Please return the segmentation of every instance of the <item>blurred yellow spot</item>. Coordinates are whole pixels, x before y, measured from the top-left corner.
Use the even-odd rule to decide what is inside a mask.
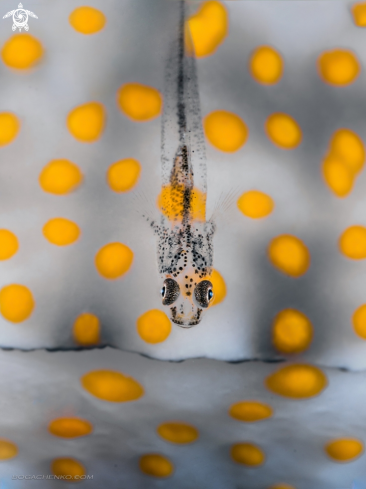
[[[124,402],[137,400],[144,394],[144,390],[140,384],[131,377],[128,377],[119,372],[108,370],[96,370],[85,374],[81,379],[81,383],[84,389],[94,396],[105,401],[116,402]]]
[[[304,314],[297,310],[293,309],[286,309],[278,313],[274,320],[272,334],[272,340],[275,347],[280,353],[300,353],[308,348],[313,338],[313,328],[311,322]]]
[[[210,143],[216,148],[222,151],[229,152],[235,152],[243,146],[247,139],[248,135],[248,131],[247,127],[240,117],[233,113],[221,110],[212,112],[205,117],[203,123],[206,136]]]
[[[63,218],[55,218],[50,220],[44,225],[43,230],[43,234],[48,241],[53,244],[59,246],[64,246],[69,245],[75,242],[78,238],[80,234],[80,230],[77,224],[67,219]]]
[[[358,336],[359,336],[364,339],[366,339],[366,304],[363,304],[353,312],[352,321],[354,329]]]
[[[318,67],[319,73],[322,79],[329,84],[341,86],[351,84],[358,76],[361,69],[359,62],[356,56],[349,50],[336,49],[334,50],[326,51],[321,54],[318,59]]]
[[[239,443],[232,446],[231,451],[231,456],[234,461],[241,464],[253,467],[259,466],[263,464],[265,460],[265,455],[263,451],[257,446],[253,444],[249,443]]]
[[[234,418],[240,421],[247,422],[254,422],[262,420],[270,417],[274,414],[272,408],[268,405],[261,403],[257,401],[241,401],[232,405],[229,410],[229,415]]]
[[[17,117],[13,114],[9,112],[0,112],[0,146],[8,144],[14,140],[18,133],[20,127],[20,123]]]
[[[249,65],[251,74],[256,81],[265,84],[275,84],[281,79],[283,72],[283,61],[281,55],[273,48],[269,46],[259,46],[253,53],[250,59],[250,63]]]
[[[268,117],[265,124],[265,128],[267,135],[272,142],[274,144],[283,149],[292,149],[297,147],[301,143],[302,137],[302,132],[300,127],[296,121],[290,116],[284,113],[274,113]]]
[[[359,136],[354,132],[348,129],[339,129],[334,133],[332,137],[330,151],[344,162],[354,174],[358,173],[363,168],[365,160],[365,150],[363,142]]]
[[[162,478],[164,477],[168,477],[174,472],[174,467],[171,461],[167,458],[159,454],[146,454],[141,457],[139,462],[140,470],[144,473],[150,476]]]
[[[95,265],[98,271],[104,278],[111,279],[117,279],[126,273],[131,267],[133,259],[133,251],[127,246],[118,242],[114,242],[106,245],[101,248],[96,255],[95,260]]]
[[[352,7],[352,12],[355,24],[360,27],[365,27],[366,25],[366,2],[358,2],[360,3],[355,3]]]
[[[274,207],[274,202],[270,196],[262,192],[256,190],[252,190],[242,194],[238,200],[237,205],[239,209],[244,215],[253,219],[256,219],[265,217],[271,213]]]
[[[67,118],[67,127],[71,134],[78,140],[82,142],[94,142],[100,137],[104,129],[105,123],[105,110],[102,104],[98,102],[90,102],[79,106],[70,111]]]
[[[277,484],[273,486],[271,486],[267,489],[297,489],[293,486],[291,486],[287,484],[284,484],[280,483],[282,484]]]
[[[360,440],[351,438],[346,438],[342,439],[337,439],[330,442],[325,446],[325,450],[329,457],[338,462],[351,462],[359,457],[363,453],[364,449],[363,443]]]
[[[222,276],[217,270],[213,269],[212,273],[209,278],[212,284],[213,288],[214,296],[210,306],[211,307],[218,304],[224,300],[226,296],[227,292],[226,285],[224,280]]]
[[[74,459],[70,458],[58,458],[54,459],[51,465],[51,470],[53,475],[61,477],[62,476],[67,477],[67,482],[74,481],[80,481],[80,476],[86,475],[86,470],[84,466],[78,461]]]
[[[185,195],[185,186],[183,185],[169,185],[162,188],[157,200],[157,205],[160,211],[170,220],[177,220],[183,218]],[[190,205],[191,219],[199,221],[205,221],[206,209],[206,194],[202,193],[198,188],[192,188]]]
[[[31,314],[34,308],[35,304],[31,291],[25,286],[17,284],[12,284],[2,288],[0,291],[0,312],[4,318],[11,322],[18,323],[27,319]]]
[[[346,257],[353,259],[362,259],[366,258],[366,228],[362,226],[355,225],[348,228],[343,232],[339,240],[339,244],[340,250]]]
[[[349,194],[353,187],[354,178],[354,174],[347,164],[342,160],[338,157],[333,154],[330,154],[324,159],[322,168],[324,179],[328,186],[334,193],[337,197],[344,197]]]
[[[161,113],[162,105],[162,97],[159,91],[155,88],[137,83],[128,83],[120,87],[117,94],[118,105],[123,112],[134,121],[143,122],[150,120],[156,117]]]
[[[104,15],[101,11],[91,7],[87,6],[83,6],[75,9],[69,16],[69,21],[72,27],[77,31],[83,34],[93,34],[101,30],[104,26],[106,22],[106,19]]]
[[[0,460],[5,460],[13,458],[18,455],[18,449],[16,445],[12,442],[8,440],[4,439],[0,439]]]
[[[88,421],[83,419],[77,418],[58,418],[51,421],[48,427],[49,432],[53,435],[64,438],[74,438],[89,435],[93,430],[93,425]]]
[[[304,364],[292,364],[281,368],[272,374],[267,378],[265,383],[268,389],[277,394],[286,397],[298,399],[308,398],[318,395],[327,385],[327,379],[324,373],[316,367]]]
[[[140,175],[141,171],[141,167],[140,163],[136,160],[131,158],[127,158],[129,159],[120,160],[112,164],[109,168],[107,174],[107,180],[108,184],[113,191],[118,192],[126,192],[131,190],[136,184]]]
[[[15,234],[5,229],[0,229],[0,260],[6,260],[10,258],[17,252],[19,247],[18,240]]]
[[[228,32],[228,15],[225,6],[218,1],[212,0],[203,3],[197,13],[188,19],[188,24],[194,47],[196,57],[203,57],[213,54],[226,37]]]
[[[70,193],[72,191],[82,182],[83,176],[78,166],[69,160],[63,159],[55,159],[57,160],[52,160],[45,166],[40,174],[39,179],[40,186],[44,191],[58,195],[62,195]]]
[[[158,434],[163,438],[168,441],[173,443],[182,444],[192,443],[197,439],[199,435],[198,431],[195,427],[185,423],[179,422],[168,422],[160,425],[157,429]]]
[[[1,52],[1,56],[4,64],[11,68],[20,69],[27,69],[32,67],[40,60],[43,55],[43,47],[39,40],[29,34],[23,33],[15,34],[5,42]]]
[[[142,339],[148,343],[159,343],[165,341],[168,337],[171,331],[171,323],[169,319],[165,313],[157,309],[153,309],[146,312],[140,316],[137,320],[137,329],[138,333]]]
[[[272,240],[269,245],[268,252],[269,258],[274,266],[284,273],[294,277],[298,277],[306,273],[310,264],[310,255],[308,249],[302,241],[296,237],[291,235],[280,235]]]
[[[81,345],[87,346],[91,345],[95,345],[99,343],[100,339],[100,322],[97,316],[93,314],[89,313],[83,313],[77,317],[74,323],[73,328],[73,337],[75,342]]]

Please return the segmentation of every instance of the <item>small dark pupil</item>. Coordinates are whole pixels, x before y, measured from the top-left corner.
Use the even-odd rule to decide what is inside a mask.
[[[161,294],[164,298],[165,294],[166,288],[164,285],[163,288],[161,290]]]

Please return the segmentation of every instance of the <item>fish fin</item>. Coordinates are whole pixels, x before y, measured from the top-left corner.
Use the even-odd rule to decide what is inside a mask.
[[[221,217],[225,216],[226,213],[231,210],[233,206],[237,201],[241,193],[240,187],[234,187],[227,191],[222,191],[215,203],[211,216],[209,220],[215,222]]]

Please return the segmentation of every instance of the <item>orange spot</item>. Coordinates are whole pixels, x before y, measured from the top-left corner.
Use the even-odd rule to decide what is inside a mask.
[[[273,324],[272,339],[275,348],[282,353],[299,353],[305,350],[310,346],[313,336],[313,328],[309,319],[302,313],[294,309],[285,309],[276,316]]]
[[[339,240],[339,247],[342,254],[349,258],[357,260],[366,258],[366,228],[362,226],[351,226],[344,231],[341,236]]]
[[[344,197],[348,195],[351,191],[353,187],[354,178],[354,174],[346,163],[342,160],[332,154],[330,154],[324,159],[322,168],[324,180],[328,186],[333,192],[337,197]]]
[[[154,344],[162,342],[166,340],[170,334],[171,330],[171,323],[169,319],[165,313],[157,309],[153,309],[146,312],[140,316],[137,320],[137,329],[138,333],[142,339],[148,343]]]
[[[274,113],[267,118],[265,125],[265,130],[272,143],[283,149],[294,149],[301,143],[302,137],[302,132],[300,127],[296,121],[290,116],[284,113]]]
[[[354,132],[348,129],[339,129],[333,134],[330,149],[331,153],[343,161],[346,166],[355,174],[361,171],[364,165],[365,159],[365,150],[363,142],[359,136]]]
[[[43,55],[43,47],[39,40],[29,34],[23,33],[15,34],[9,39],[5,43],[1,52],[2,59],[5,65],[11,68],[20,69],[27,69],[36,65]]]
[[[222,276],[215,268],[209,278],[212,284],[213,288],[214,296],[212,301],[210,305],[210,307],[212,307],[218,304],[224,300],[226,296],[227,292],[226,284]]]
[[[8,440],[4,439],[0,439],[0,460],[7,460],[16,457],[18,454],[18,447],[12,442]]]
[[[109,243],[101,248],[96,255],[95,260],[95,265],[99,273],[106,279],[117,279],[126,273],[131,267],[133,260],[133,252],[129,247],[119,242]]]
[[[93,314],[89,313],[83,313],[77,317],[74,323],[73,328],[73,337],[75,342],[81,345],[88,346],[95,345],[100,342],[100,323],[98,317]]]
[[[19,245],[18,240],[15,234],[14,234],[8,230],[4,229],[0,229],[0,260],[6,260],[10,258],[18,251]]]
[[[17,117],[13,114],[9,112],[0,112],[0,146],[6,145],[12,142],[16,137],[19,131],[20,127],[20,123]]]
[[[239,443],[232,446],[231,451],[231,456],[234,461],[240,464],[246,465],[252,467],[257,467],[263,464],[265,460],[265,455],[263,451],[257,446],[253,444],[249,443]]]
[[[366,339],[366,304],[364,304],[357,308],[354,312],[354,313],[352,317],[352,321],[354,329],[357,335],[364,339]]]
[[[87,6],[83,6],[75,9],[69,16],[69,21],[72,27],[77,31],[81,33],[86,35],[93,34],[101,30],[104,26],[106,22],[106,19],[104,15],[101,11],[91,7]]]
[[[31,314],[34,308],[35,304],[32,293],[26,286],[17,284],[12,284],[2,288],[0,291],[0,312],[5,319],[14,323],[18,323],[27,319]]]
[[[67,219],[63,218],[55,218],[48,221],[43,227],[43,234],[46,239],[52,244],[59,246],[65,246],[69,245],[73,243],[78,239],[80,234],[80,230],[77,224]]]
[[[286,397],[297,399],[302,399],[312,397],[317,395],[327,387],[327,379],[324,373],[316,367],[304,364],[292,364],[281,368],[272,374],[267,378],[265,383],[268,389],[277,394]]]
[[[179,422],[168,422],[160,425],[157,429],[158,434],[163,438],[168,441],[173,443],[182,444],[192,443],[192,442],[196,441],[199,435],[198,430],[194,427],[185,423]]]
[[[43,169],[39,177],[39,182],[42,189],[47,192],[58,195],[64,195],[69,193],[75,189],[82,182],[83,176],[78,166],[69,160],[63,159],[57,159],[49,162]]]
[[[237,420],[244,422],[254,422],[269,418],[273,415],[273,411],[271,407],[265,404],[261,403],[257,401],[241,401],[232,405],[229,410],[229,415]]]
[[[191,38],[193,42],[196,57],[201,57],[208,56],[214,53],[218,47],[223,41],[227,35],[228,31],[228,15],[225,6],[218,1],[212,0],[203,3],[197,13],[188,19],[188,24]]]
[[[169,459],[159,454],[146,454],[141,457],[139,462],[140,470],[144,473],[150,476],[162,478],[168,477],[173,474],[174,469],[173,465]]]
[[[342,86],[347,85],[355,81],[361,71],[361,67],[357,58],[350,50],[340,49],[336,49],[323,52],[318,59],[318,70],[321,78],[326,82],[333,85]]]
[[[77,418],[58,418],[51,421],[48,427],[49,432],[53,435],[64,438],[75,438],[88,435],[92,432],[93,428],[92,424],[88,421],[83,419]]]
[[[68,482],[73,481],[80,481],[80,477],[86,475],[86,470],[84,466],[78,461],[74,459],[70,458],[58,458],[54,459],[51,465],[51,470],[54,475],[61,477],[61,476],[66,477]]]
[[[273,486],[267,489],[297,489],[293,486],[291,486],[287,484],[284,484],[280,483],[282,484],[277,484]]]
[[[346,438],[342,439],[337,439],[330,442],[325,446],[325,450],[329,457],[335,461],[344,463],[351,462],[360,457],[364,450],[364,445],[360,440],[352,438]]]
[[[120,87],[117,94],[117,101],[120,108],[125,114],[134,121],[143,122],[153,119],[161,113],[162,105],[162,97],[160,93],[157,89],[137,83],[129,83]]]
[[[225,152],[234,152],[240,149],[246,142],[248,135],[248,128],[239,116],[230,112],[221,110],[212,112],[205,117],[203,123],[206,136],[210,143],[216,148]]]
[[[126,192],[131,190],[136,184],[140,175],[141,171],[141,167],[140,163],[136,160],[131,158],[127,158],[129,159],[120,160],[112,164],[109,168],[107,174],[107,181],[109,186],[113,191],[118,192]]]
[[[82,142],[94,142],[99,139],[104,129],[105,123],[105,110],[102,104],[98,102],[90,102],[74,108],[68,115],[67,120],[67,127],[71,134],[78,140]]]
[[[354,20],[355,25],[361,27],[365,27],[366,25],[366,2],[358,2],[360,3],[355,3],[352,7],[352,12]]]
[[[261,46],[256,48],[250,59],[249,68],[254,79],[260,83],[267,84],[275,84],[281,79],[283,72],[283,61],[281,55],[273,48],[269,46]]]
[[[242,194],[238,200],[237,205],[239,209],[244,215],[253,219],[257,219],[265,217],[271,213],[274,207],[274,202],[270,196],[262,192],[256,190],[252,190]]]
[[[302,241],[296,237],[291,235],[280,235],[272,240],[269,245],[268,252],[269,258],[273,265],[282,272],[293,277],[298,277],[304,274],[308,270],[310,263],[310,255],[308,249]]]
[[[99,370],[95,371],[92,371],[84,375],[81,379],[81,383],[84,389],[94,396],[105,401],[116,402],[124,402],[137,400],[144,394],[144,390],[140,384],[131,377],[128,377],[119,372],[108,370]]]
[[[160,211],[171,221],[177,220],[183,218],[185,191],[184,185],[169,185],[162,188],[157,200],[157,205]],[[198,221],[205,221],[206,207],[206,194],[202,193],[198,188],[193,188],[191,195],[190,209],[191,211],[191,219]]]

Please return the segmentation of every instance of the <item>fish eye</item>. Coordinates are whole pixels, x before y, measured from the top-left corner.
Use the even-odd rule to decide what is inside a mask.
[[[209,306],[210,302],[212,299],[214,294],[212,289],[213,287],[211,282],[207,280],[202,280],[204,281],[199,282],[195,289],[194,294],[195,294],[195,298],[198,303],[202,308],[206,308]]]
[[[164,282],[161,291],[162,299],[163,297],[162,304],[165,305],[170,305],[176,301],[176,300],[180,294],[180,290],[179,285],[176,281],[170,278],[167,278]]]

